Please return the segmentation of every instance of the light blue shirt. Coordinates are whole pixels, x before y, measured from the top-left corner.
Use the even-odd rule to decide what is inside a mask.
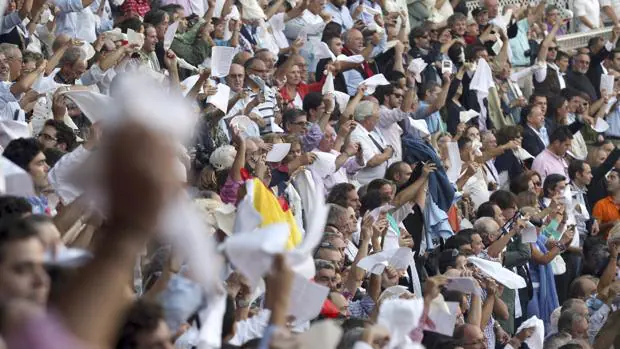
[[[333,3],[327,2],[325,6],[324,10],[332,16],[332,21],[341,25],[342,29],[342,33],[352,28],[354,24],[349,10],[345,5],[340,8],[336,7]]]
[[[605,135],[615,137],[620,137],[620,103],[616,103],[612,110],[608,114],[606,120],[610,127],[605,133]]]
[[[416,119],[423,119],[426,121],[428,129],[431,134],[441,131],[441,117],[439,111],[433,113],[426,117],[420,117],[425,114],[427,108],[430,108],[430,104],[420,100],[418,109],[416,111]]]
[[[513,66],[530,66],[531,64],[530,57],[526,57],[525,54],[526,51],[530,50],[530,47],[527,34],[529,30],[529,24],[527,19],[522,19],[517,24],[518,28],[518,32],[516,36],[509,40],[510,48],[512,53],[511,58],[511,62]]]
[[[96,39],[96,12],[99,7],[99,0],[95,0],[89,7],[84,8],[81,0],[59,0],[54,3],[61,10],[57,17],[56,35],[66,34],[73,38],[79,39],[92,44]]]
[[[16,11],[15,11],[11,13],[3,16],[1,21],[0,22],[0,34],[4,34],[8,33],[14,29],[17,26],[22,23],[22,19],[19,16],[18,12]]]

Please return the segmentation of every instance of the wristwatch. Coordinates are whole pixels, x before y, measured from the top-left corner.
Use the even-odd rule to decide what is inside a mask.
[[[243,299],[238,299],[236,302],[237,308],[246,308],[250,306],[251,302],[249,300]]]

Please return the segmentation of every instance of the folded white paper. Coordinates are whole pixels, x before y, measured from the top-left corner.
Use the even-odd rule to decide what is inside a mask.
[[[296,273],[295,273],[291,290],[291,297],[290,304],[294,306],[289,307],[289,315],[295,317],[295,323],[297,324],[311,320],[318,316],[322,308],[324,302],[329,292],[329,288],[319,284],[315,283]]]
[[[612,75],[605,74],[601,74],[600,87],[600,91],[602,95],[604,93],[610,96],[613,94],[614,88],[614,76]]]
[[[217,91],[215,95],[210,96],[207,98],[207,102],[213,105],[220,110],[226,114],[228,110],[228,105],[230,94],[230,87],[224,84],[220,83],[216,85]]]
[[[192,75],[188,77],[180,83],[183,95],[187,95],[199,79],[200,77],[197,73],[196,75]],[[199,93],[204,93],[204,90],[202,86],[201,86],[199,90]]]
[[[27,123],[19,121],[9,120],[0,120],[0,147],[5,148],[12,140],[20,138],[27,138],[31,137],[30,129]]]
[[[409,265],[413,263],[413,254],[410,248],[404,247],[400,247],[402,248],[387,250],[362,258],[359,262],[357,266],[362,269],[378,275],[383,273],[386,267],[390,265],[399,270],[406,269]]]
[[[470,90],[476,90],[488,94],[490,88],[495,85],[491,69],[487,61],[482,58],[478,60],[476,69],[474,75],[470,84]]]
[[[370,212],[370,216],[372,217],[374,221],[376,221],[382,213],[386,213],[393,209],[394,207],[393,205],[385,204],[387,205],[383,205],[374,209]]]
[[[421,58],[416,58],[411,61],[407,69],[411,72],[414,73],[415,79],[419,84],[421,81],[421,75],[422,71],[426,68],[428,64]]]
[[[459,118],[461,123],[466,123],[470,120],[480,115],[481,114],[476,111],[471,109],[466,111],[461,111],[459,114]]]
[[[531,222],[527,222],[525,227],[521,232],[522,242],[525,243],[535,243],[537,240],[537,231],[536,226],[534,226]]]
[[[332,320],[324,320],[319,322],[315,322],[308,331],[301,333],[297,338],[300,344],[300,349],[319,349],[336,348],[340,340],[343,331],[341,327]]]
[[[535,158],[531,155],[531,154],[521,147],[520,147],[516,150],[515,154],[519,160],[523,161],[526,160]]]
[[[468,277],[450,277],[445,287],[446,289],[451,290],[455,290],[467,294],[472,294],[480,296],[482,291],[477,283],[474,278]]]
[[[525,340],[525,344],[526,343],[530,349],[543,349],[544,338],[545,334],[544,325],[543,321],[535,316],[533,316],[522,323],[518,328],[516,332],[517,333],[526,328],[534,327],[534,332],[530,337]]]
[[[272,162],[276,163],[282,161],[290,151],[291,145],[290,143],[281,143],[277,144],[272,144],[272,149],[267,153],[266,157],[266,161],[268,162]]]
[[[482,273],[498,282],[508,288],[513,289],[518,289],[526,287],[525,281],[522,277],[508,269],[503,267],[500,263],[486,260],[481,258],[470,256],[472,257],[468,257],[468,261],[472,262],[475,266],[479,268]]]
[[[592,127],[592,129],[599,133],[601,133],[606,132],[609,128],[610,127],[609,125],[603,118],[599,117],[595,119],[597,120],[596,121],[595,123]]]
[[[249,285],[253,288],[258,284],[258,280],[262,278],[271,268],[274,254],[285,252],[287,243],[289,236],[289,229],[287,224],[283,223],[278,223],[259,229],[253,231],[236,233],[226,239],[222,247],[230,263],[242,274],[248,279]]]
[[[336,102],[338,103],[338,108],[342,114],[345,110],[351,97],[351,96],[346,93],[339,91],[333,91],[334,97]]]
[[[430,132],[428,128],[428,125],[425,120],[421,119],[414,119],[410,117],[409,118],[409,119],[411,126],[419,131],[424,135],[422,136],[429,136]]]
[[[232,62],[235,52],[235,48],[222,46],[216,46],[212,48],[211,67],[211,75],[215,77],[221,78],[226,77],[229,73]]]
[[[248,117],[244,115],[239,115],[230,119],[230,127],[235,128],[239,131],[244,138],[251,137],[260,137],[260,130],[257,124],[252,120]]]

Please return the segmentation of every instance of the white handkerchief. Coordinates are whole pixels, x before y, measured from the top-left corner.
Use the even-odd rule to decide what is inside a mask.
[[[351,96],[346,93],[339,91],[333,91],[335,100],[338,104],[338,108],[342,114],[345,110],[347,106]]]
[[[329,48],[327,44],[324,42],[320,42],[316,47],[317,50],[316,57],[317,60],[323,59],[327,59],[328,58],[333,60],[331,61],[336,61],[336,57]]]
[[[370,215],[373,219],[375,221],[378,219],[381,213],[386,213],[395,207],[392,205],[386,204],[372,210],[370,213]]]
[[[614,77],[613,75],[601,74],[600,86],[600,90],[601,94],[605,93],[608,95],[612,95],[614,90]]]
[[[534,158],[531,154],[521,147],[519,147],[515,153],[518,159],[522,161]]]
[[[522,323],[519,327],[516,332],[517,333],[526,328],[535,327],[533,334],[525,340],[525,344],[526,343],[530,349],[543,349],[544,338],[545,334],[544,325],[543,321],[535,316],[533,316]]]
[[[24,197],[33,196],[35,195],[32,179],[30,175],[20,167],[15,164],[3,156],[0,159],[0,192],[9,195]]]
[[[228,259],[233,266],[248,279],[249,284],[252,288],[256,286],[259,280],[270,270],[273,260],[273,255],[279,253],[285,252],[287,243],[289,236],[289,229],[287,224],[283,223],[278,223],[259,229],[253,231],[236,233],[228,237],[222,245],[224,251]]]
[[[281,143],[277,144],[272,144],[272,149],[267,153],[265,162],[266,161],[268,162],[272,162],[276,163],[282,161],[286,156],[289,153],[291,145],[290,143]]]
[[[311,320],[318,316],[322,308],[324,302],[329,292],[329,288],[311,281],[296,273],[295,273],[292,286],[290,304],[295,306],[289,307],[289,314],[295,318],[295,323],[297,324]]]
[[[531,222],[527,222],[525,228],[521,231],[522,241],[524,243],[535,243],[537,240],[537,233],[536,226],[534,226]]]
[[[450,277],[447,284],[446,284],[445,288],[449,290],[455,290],[467,294],[481,295],[481,289],[473,278],[469,277]]]
[[[340,340],[343,331],[340,326],[336,324],[333,320],[324,320],[319,322],[315,322],[308,331],[302,333],[297,337],[301,346],[300,348],[307,349],[317,349],[336,348]]]
[[[189,70],[193,72],[199,72],[199,69],[196,67],[192,65],[182,58],[177,56],[177,62],[179,66],[180,67]]]
[[[31,137],[30,129],[27,123],[19,121],[9,120],[0,120],[0,147],[5,148],[12,140],[20,138],[27,138]]]
[[[414,328],[418,327],[424,311],[424,301],[422,297],[415,299],[401,299],[387,300],[382,303],[379,312],[377,323],[389,329],[391,334],[388,348],[392,349],[397,348],[422,348],[418,343],[413,343],[409,335]]]
[[[428,128],[428,125],[425,120],[421,119],[414,119],[410,117],[409,118],[409,119],[411,126],[419,131],[425,136],[429,136],[430,132]]]
[[[243,138],[252,137],[260,137],[260,130],[257,124],[252,120],[248,117],[244,115],[239,115],[230,119],[230,127],[235,128],[239,130]]]
[[[329,72],[326,77],[326,78],[325,82],[322,88],[322,94],[325,95],[332,93],[335,91],[334,83],[334,79],[332,74],[333,73]]]
[[[215,95],[209,96],[206,102],[212,104],[220,110],[225,113],[227,113],[229,99],[231,88],[224,84],[220,83],[215,87],[217,87],[217,91]]]
[[[473,263],[487,276],[492,278],[501,284],[511,289],[518,289],[526,287],[525,281],[522,277],[508,269],[503,267],[500,263],[486,260],[481,258],[470,256],[467,260]]]
[[[214,8],[213,17],[218,18],[220,18],[222,13],[223,8],[225,1],[226,0],[216,0]]]
[[[592,129],[599,133],[602,133],[608,130],[610,126],[609,125],[603,118],[599,117],[596,119],[596,123],[592,126]]]
[[[384,52],[385,52],[396,46],[395,45],[400,41],[396,40],[392,40],[387,42],[383,51]]]
[[[448,150],[448,156],[450,163],[449,167],[446,174],[451,183],[456,183],[459,178],[461,174],[462,168],[463,163],[461,158],[457,142],[449,142],[447,146]]]
[[[370,7],[372,6],[360,5],[363,6],[363,11],[368,13],[373,16],[378,15],[382,15],[382,12],[379,10],[374,9],[376,8]]]
[[[196,75],[192,75],[187,78],[180,83],[181,85],[182,92],[185,96],[188,94],[199,79],[200,76],[197,73]],[[202,86],[201,86],[199,90],[199,93],[204,93],[204,90]]]
[[[229,74],[230,68],[235,52],[235,48],[222,46],[215,46],[212,51],[211,64],[212,76],[222,78]]]
[[[461,111],[459,114],[459,118],[461,123],[466,123],[470,120],[480,115],[480,113],[479,113],[474,110],[471,109],[466,111]]]
[[[276,123],[275,118],[276,117],[270,117],[270,122],[273,134],[274,133],[285,133],[285,131]]]
[[[363,63],[365,59],[364,58],[362,55],[356,55],[348,56],[340,54],[336,59],[336,60],[341,62],[356,63]]]
[[[127,32],[127,40],[129,45],[136,45],[141,48],[144,43],[144,35],[140,33],[136,32],[132,29],[128,29]]]
[[[479,91],[483,93],[488,93],[490,88],[495,85],[491,69],[487,61],[481,58],[477,63],[477,68],[471,81],[470,85],[470,89]]]
[[[63,93],[66,97],[72,100],[90,121],[92,124],[107,118],[107,116],[110,111],[110,106],[114,103],[112,98],[106,95],[88,90],[84,91],[76,91],[68,91]]]
[[[431,302],[428,313],[428,317],[434,325],[434,328],[425,324],[424,329],[428,331],[439,333],[451,337],[453,334],[456,321],[456,313],[459,302],[445,302],[440,295]]]
[[[358,262],[358,267],[378,275],[382,273],[388,265],[390,265],[397,269],[406,269],[413,261],[413,254],[410,248],[402,247],[401,248],[388,250],[384,251],[365,257]]]
[[[321,178],[325,178],[328,176],[333,174],[336,170],[336,166],[335,161],[337,157],[336,155],[325,152],[317,151],[313,153],[317,156],[316,160],[311,164],[308,167]]]
[[[428,64],[421,58],[416,58],[411,61],[407,69],[411,72],[413,72],[415,76],[416,81],[419,83],[421,82],[421,72],[426,68]]]

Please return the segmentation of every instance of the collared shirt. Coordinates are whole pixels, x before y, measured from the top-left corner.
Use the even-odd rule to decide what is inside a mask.
[[[587,189],[586,187],[582,188],[573,183],[571,186],[573,190],[572,191],[573,201],[574,203],[579,205],[579,213],[577,210],[577,206],[576,204],[574,212],[576,221],[576,229],[579,234],[583,235],[587,234],[586,226],[586,222],[590,219],[590,215],[587,208],[586,203]]]
[[[534,132],[543,143],[545,146],[545,147],[549,146],[549,137],[546,129],[544,126],[537,130],[535,128],[528,124],[527,126]]]
[[[610,127],[605,133],[606,136],[620,137],[620,103],[616,103],[611,110],[607,115],[606,120]]]
[[[286,23],[284,33],[288,39],[292,41],[302,36],[305,41],[300,53],[308,65],[308,72],[315,72],[318,61],[316,54],[321,37],[326,24],[320,15],[314,14],[307,9],[306,8],[301,16],[295,18]]]
[[[585,16],[591,23],[595,29],[600,27],[601,21],[599,0],[574,0],[573,7],[574,15],[577,20],[577,30],[580,32],[587,32],[593,30],[587,26],[579,20],[579,17]]]
[[[559,174],[564,176],[568,178],[567,170],[568,166],[564,158],[557,155],[552,152],[548,149],[544,149],[534,160],[532,166],[532,170],[537,171],[541,176],[543,181],[548,175],[553,174]]]
[[[92,44],[96,39],[96,20],[94,12],[99,8],[99,1],[95,0],[89,7],[84,8],[81,0],[59,0],[54,3],[60,11],[56,18],[56,35],[66,34],[72,38],[79,39]]]
[[[381,134],[374,130],[369,132],[359,122],[351,134],[350,139],[353,142],[358,142],[361,146],[365,164],[377,155],[381,154],[383,152],[387,145]],[[360,184],[364,185],[377,178],[384,178],[388,162],[386,161],[375,167],[366,166],[359,171],[357,178]]]
[[[620,219],[620,207],[616,204],[611,196],[607,196],[596,203],[593,209],[592,216],[598,220],[599,222],[603,224],[615,221]]]
[[[513,66],[530,66],[531,62],[530,57],[526,57],[525,54],[526,51],[530,50],[530,47],[527,34],[529,30],[529,24],[527,19],[523,19],[517,23],[518,31],[517,35],[513,38],[509,40],[511,51],[511,59]]]
[[[339,8],[335,6],[332,2],[327,2],[325,6],[324,10],[332,16],[332,21],[341,25],[343,32],[347,31],[352,28],[354,23],[348,8],[344,5]]]
[[[429,132],[432,134],[442,131],[441,122],[441,117],[439,111],[434,112],[428,116],[424,117],[428,108],[430,108],[430,104],[424,101],[420,101],[418,109],[416,110],[414,119],[423,119],[426,121]]]
[[[394,154],[390,161],[391,162],[397,162],[402,160],[402,147],[401,136],[404,132],[397,123],[414,114],[405,112],[398,108],[390,109],[383,105],[381,105],[379,112],[380,118],[377,127],[378,132],[381,133],[387,144],[391,145],[394,149]]]

